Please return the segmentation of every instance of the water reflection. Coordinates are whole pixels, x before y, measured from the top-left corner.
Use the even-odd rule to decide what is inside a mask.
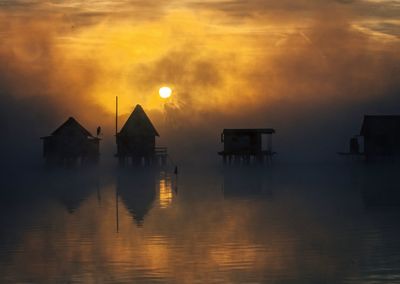
[[[143,169],[137,169],[135,173],[130,170],[122,171],[118,173],[116,192],[118,201],[120,196],[122,201],[132,216],[138,226],[142,226],[145,218],[154,205],[154,201],[158,198],[158,202],[159,208],[164,209],[170,206],[176,193],[173,189],[173,185],[174,181],[170,174],[163,171]]]
[[[143,171],[139,173],[131,172],[126,171],[118,173],[117,188],[117,195],[121,196],[123,202],[135,221],[138,226],[142,225],[145,217],[152,207],[154,201],[156,197],[156,181],[157,173],[153,171]]]
[[[400,228],[397,223],[400,217],[400,178],[398,174],[399,167],[395,165],[382,165],[372,164],[363,168],[358,175],[359,184],[365,212],[368,217],[368,223],[362,225],[366,232],[364,232],[365,254],[365,259],[360,260],[361,264],[361,272],[359,278],[351,279],[350,283],[360,283],[360,279],[367,283],[400,283],[400,246],[398,239],[400,236]],[[369,224],[369,228],[365,225]]]
[[[222,187],[225,198],[237,198],[241,199],[256,198],[272,198],[272,190],[271,177],[265,168],[225,168],[223,174],[223,182]]]
[[[49,195],[57,201],[71,214],[75,211],[80,207],[82,202],[95,192],[97,193],[97,197],[100,198],[99,180],[99,176],[95,173],[91,172],[87,172],[83,174],[70,171],[63,171],[53,175],[46,179],[46,185],[44,185],[48,191]]]
[[[364,202],[366,207],[369,209],[382,209],[387,208],[396,209],[396,208],[400,209],[400,175],[398,175],[399,168],[394,165],[387,165],[383,166],[375,165],[369,165],[361,175],[361,180],[360,184]]]
[[[166,172],[140,172],[136,171],[95,173],[81,176],[73,172],[50,176],[46,173],[22,179],[10,179],[2,185],[0,204],[0,282],[57,283],[77,282],[82,283],[273,283],[400,283],[400,273],[400,230],[398,226],[400,211],[397,202],[386,204],[387,200],[396,200],[392,195],[377,198],[374,194],[394,194],[399,184],[395,169],[347,169],[327,167],[293,168],[288,167],[256,171],[184,170],[179,177],[179,194],[175,190],[178,180]]]
[[[173,177],[170,175],[164,172],[162,172],[160,177],[159,184],[159,195],[160,207],[163,208],[168,208],[171,204],[175,194],[177,193],[177,185],[175,180],[175,188],[173,191]]]

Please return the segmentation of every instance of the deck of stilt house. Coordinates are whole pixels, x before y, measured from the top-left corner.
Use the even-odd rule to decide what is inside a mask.
[[[261,129],[224,129],[221,135],[221,142],[224,143],[224,150],[217,153],[222,156],[224,164],[245,164],[256,163],[260,164],[269,163],[272,157],[275,153],[272,149],[272,136],[275,132],[275,130],[271,128],[265,128]]]

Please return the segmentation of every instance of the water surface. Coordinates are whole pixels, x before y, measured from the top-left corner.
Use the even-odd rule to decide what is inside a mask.
[[[6,283],[252,283],[400,283],[400,230],[398,221],[400,216],[400,180],[396,168],[364,165],[341,167],[296,165],[260,169],[252,168],[216,168],[190,169],[180,168],[179,178],[165,171],[127,170],[95,170],[87,171],[65,170],[52,171],[40,170],[29,173],[9,174],[1,179],[0,220],[0,281]]]

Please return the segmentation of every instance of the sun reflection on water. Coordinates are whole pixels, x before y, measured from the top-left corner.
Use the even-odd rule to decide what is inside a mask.
[[[159,202],[160,208],[167,208],[171,205],[173,197],[172,182],[171,178],[168,176],[161,176],[159,183]]]

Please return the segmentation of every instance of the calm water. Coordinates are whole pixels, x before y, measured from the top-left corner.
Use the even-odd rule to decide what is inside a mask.
[[[77,172],[73,170],[12,174],[2,177],[0,211],[0,282],[11,283],[265,283],[400,283],[400,178],[396,169],[360,165],[356,167],[337,168],[328,166],[309,167],[299,166],[278,166],[268,169],[180,169],[179,178],[164,172],[128,171]]]

